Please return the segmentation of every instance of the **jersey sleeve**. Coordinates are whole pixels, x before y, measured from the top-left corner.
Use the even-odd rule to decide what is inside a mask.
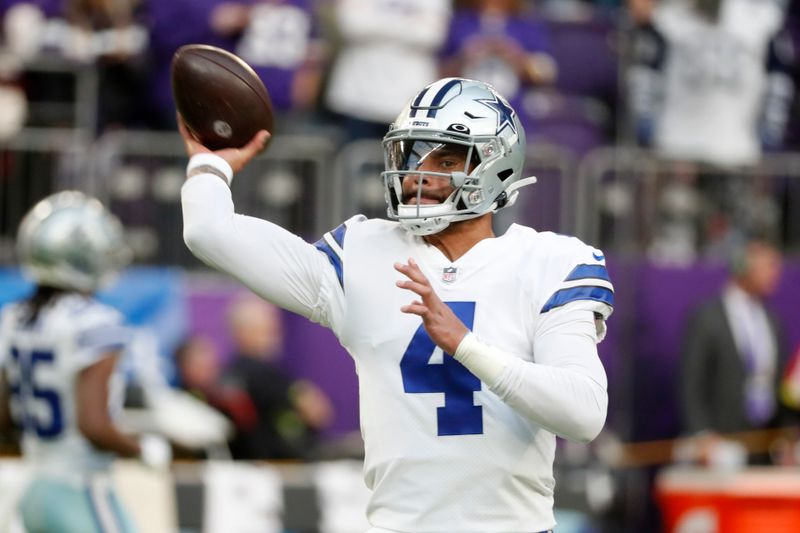
[[[346,259],[345,246],[348,241],[347,237],[349,229],[367,219],[362,215],[356,215],[322,236],[319,240],[314,243],[314,247],[328,260],[330,267],[336,276],[337,285],[332,284],[328,291],[329,293],[327,312],[328,320],[333,331],[339,336],[339,326],[344,322],[345,302],[345,277]]]
[[[546,329],[548,322],[558,321],[558,314],[580,309],[593,312],[597,331],[597,343],[605,337],[606,329],[605,322],[613,311],[614,301],[614,290],[606,267],[604,253],[573,238],[568,252],[557,259],[552,280],[559,280],[544,298],[544,302],[539,310],[540,330]]]
[[[71,360],[71,365],[79,369],[88,367],[110,354],[122,351],[132,341],[132,330],[124,324],[124,318],[118,311],[105,305],[97,303],[85,309],[75,316],[75,321],[77,325],[74,338],[74,356]]]
[[[280,307],[299,314],[336,331],[344,311],[344,296],[333,256],[279,226],[268,221],[235,213],[230,189],[222,179],[211,174],[199,174],[188,179],[182,190],[182,202],[184,225],[184,240],[193,254],[211,267],[231,275],[262,297]]]

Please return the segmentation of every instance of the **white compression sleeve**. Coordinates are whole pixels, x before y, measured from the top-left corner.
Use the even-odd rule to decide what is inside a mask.
[[[314,247],[297,236],[270,222],[256,218],[235,214],[230,189],[217,172],[191,176],[182,188],[182,201],[185,242],[194,255],[210,266],[233,276],[261,296],[279,306],[307,317],[314,321],[333,327],[343,312],[343,299],[336,275],[327,258]],[[212,158],[203,159],[203,164],[212,166],[227,175],[227,169]]]
[[[595,343],[596,331],[593,313],[585,310],[565,310],[535,342],[534,352],[537,362],[525,361],[479,341],[471,332],[464,338],[453,356],[479,378],[496,394],[519,413],[559,436],[573,440],[588,442],[598,435],[605,421],[608,399],[606,389],[606,376],[598,357]]]

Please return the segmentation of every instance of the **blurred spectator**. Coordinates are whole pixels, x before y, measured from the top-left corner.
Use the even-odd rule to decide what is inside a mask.
[[[667,0],[657,3],[652,0],[629,0],[629,11],[638,28],[633,41],[633,66],[627,74],[630,91],[629,100],[634,120],[633,135],[641,144],[653,146],[658,153],[676,162],[658,200],[662,219],[649,252],[659,260],[671,262],[690,262],[699,251],[712,254],[738,233],[750,231],[748,226],[776,223],[780,216],[771,183],[730,172],[732,168],[757,163],[764,149],[777,149],[783,145],[794,87],[791,77],[795,53],[785,28],[785,3],[779,0],[752,2],[748,0]]]
[[[800,410],[800,346],[797,346],[783,375],[781,383],[781,399],[786,405],[796,410]]]
[[[278,365],[283,345],[283,335],[280,310],[255,296],[246,295],[233,302],[228,311],[228,324],[235,351],[222,377],[223,389],[237,390],[245,393],[254,407],[256,419],[242,426],[236,420],[237,434],[231,444],[233,459],[302,459],[313,455],[319,431],[331,422],[333,415],[332,407],[326,395],[312,383],[291,379]]]
[[[679,378],[681,408],[685,433],[698,436],[696,451],[702,463],[719,464],[731,448],[721,434],[773,427],[779,422],[778,384],[786,353],[777,319],[766,307],[765,300],[777,288],[782,268],[781,254],[772,244],[758,237],[736,247],[731,256],[729,281],[719,295],[697,309],[689,321],[684,341]]]
[[[221,370],[218,352],[212,341],[203,335],[198,335],[186,339],[178,348],[176,352],[176,362],[178,369],[180,387],[194,397],[227,416],[233,423],[236,428],[254,426],[259,419],[255,407],[247,394],[243,391],[237,388],[223,386],[221,380]]]
[[[382,138],[400,108],[422,87],[438,78],[436,55],[444,40],[451,15],[450,0],[335,0],[334,15],[339,47],[333,61],[325,95],[325,108],[335,114],[339,125],[343,127],[349,139]]]
[[[82,99],[89,99],[81,106],[85,109],[97,106],[96,110],[77,117],[30,116],[35,125],[54,126],[72,126],[103,129],[108,126],[139,124],[147,108],[140,96],[146,89],[147,72],[145,62],[148,34],[141,16],[139,0],[69,0],[61,2],[40,0],[33,2],[12,0],[4,14],[4,27],[8,48],[16,57],[26,74],[25,79],[30,99],[46,102],[68,100],[74,103]],[[96,64],[98,77],[98,101],[92,101],[93,94],[79,93],[78,88],[70,88],[69,75],[80,76],[82,65]],[[60,66],[53,62],[54,58],[65,62]],[[67,122],[73,120],[80,122],[75,124]]]
[[[186,392],[226,415],[234,424],[236,428],[255,426],[258,422],[258,415],[256,408],[248,394],[240,388],[223,384],[220,357],[215,345],[210,339],[202,335],[197,335],[186,339],[179,347],[176,352],[176,362],[178,366],[180,385]]]
[[[175,355],[180,387],[201,399],[207,400],[210,396],[214,396],[214,391],[218,386],[220,378],[220,365],[216,348],[212,341],[204,336],[198,335],[186,339],[178,348]]]
[[[521,108],[520,100],[529,87],[553,83],[557,73],[556,65],[549,53],[546,29],[543,24],[532,18],[521,0],[472,0],[456,12],[451,23],[447,40],[443,49],[443,74],[447,76],[457,76],[484,81],[491,84],[516,108]]]
[[[640,25],[634,43],[634,64],[628,75],[638,140],[646,145],[652,143],[661,154],[673,158],[705,162],[727,167],[755,163],[759,159],[762,147],[773,148],[781,146],[793,92],[793,85],[789,72],[794,62],[791,42],[781,30],[784,24],[785,4],[783,0],[668,0],[657,3],[648,21],[649,2],[638,0],[630,2],[631,12]]]
[[[308,110],[314,107],[317,101],[324,63],[325,49],[320,38],[313,0],[171,0],[167,2],[150,0],[149,13],[152,26],[152,56],[154,83],[153,102],[159,117],[159,127],[171,129],[175,126],[174,114],[175,110],[171,92],[170,71],[172,55],[182,45],[200,43],[219,47],[235,53],[251,65],[265,83],[276,111],[280,131],[294,124],[286,114]]]
[[[310,110],[317,102],[324,63],[325,49],[321,40],[312,0],[248,0],[241,2],[227,2],[220,5],[212,15],[212,26],[219,34],[237,36],[234,52],[251,65],[267,86],[279,121],[285,121],[277,128],[292,126],[292,121],[285,120],[288,113]]]
[[[172,129],[176,128],[175,109],[171,88],[170,70],[173,54],[182,45],[200,43],[232,50],[235,42],[235,37],[219,31],[219,22],[215,22],[221,15],[219,10],[224,10],[225,0],[145,0],[150,32],[150,62],[151,66],[150,101],[155,116],[154,126],[160,129]]]
[[[790,118],[787,135],[787,147],[794,150],[800,149],[800,98],[796,87],[800,86],[800,59],[796,59],[800,54],[800,1],[790,2],[786,26],[792,43],[796,58],[794,62],[793,76],[795,91],[795,96],[792,109],[789,114]]]

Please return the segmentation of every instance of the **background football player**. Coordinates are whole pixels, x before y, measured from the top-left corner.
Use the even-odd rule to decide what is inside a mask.
[[[96,301],[91,294],[112,279],[127,262],[129,254],[123,244],[122,225],[98,201],[74,190],[55,194],[36,204],[22,221],[18,235],[18,253],[23,271],[38,285],[30,299],[4,307],[0,322],[0,369],[9,395],[11,417],[22,432],[23,456],[32,469],[32,478],[19,503],[19,511],[28,533],[88,533],[106,531],[134,531],[134,527],[119,502],[110,483],[110,467],[115,456],[134,457],[146,450],[150,458],[167,453],[159,441],[140,441],[119,431],[113,420],[122,408],[123,385],[116,363],[131,334],[117,311]]]

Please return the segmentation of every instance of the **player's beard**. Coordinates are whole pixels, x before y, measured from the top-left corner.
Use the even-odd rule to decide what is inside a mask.
[[[424,199],[431,200],[438,204],[444,203],[450,195],[452,191],[438,193],[426,191],[423,191],[419,199],[420,201]],[[402,198],[402,203],[405,205],[415,205],[418,197],[418,188],[408,192],[404,192]]]

